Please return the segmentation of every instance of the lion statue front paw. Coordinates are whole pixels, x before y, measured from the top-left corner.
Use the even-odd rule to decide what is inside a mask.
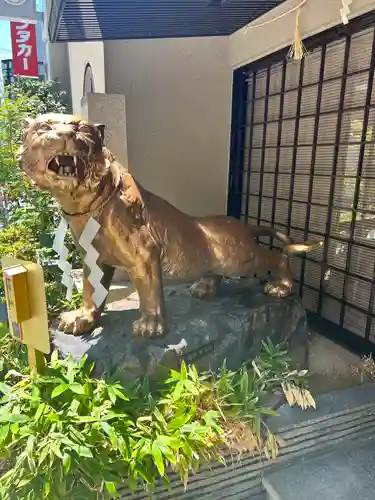
[[[60,321],[58,329],[68,334],[79,335],[91,332],[97,324],[98,320],[98,315],[92,310],[82,308],[75,311],[71,311],[63,314]]]
[[[133,335],[148,338],[163,336],[165,332],[165,322],[160,314],[149,314],[142,314],[140,318],[133,322]]]

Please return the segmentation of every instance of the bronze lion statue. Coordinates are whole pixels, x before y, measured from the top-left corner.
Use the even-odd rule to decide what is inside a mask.
[[[226,216],[193,217],[183,213],[163,199],[145,189],[118,163],[113,155],[103,144],[104,126],[91,124],[76,116],[49,114],[28,121],[24,130],[19,155],[20,166],[32,182],[41,189],[49,191],[57,201],[69,223],[76,244],[90,217],[94,217],[101,227],[94,241],[94,247],[99,252],[98,264],[104,273],[102,284],[108,290],[116,267],[124,267],[139,295],[140,305],[140,318],[133,323],[133,334],[148,337],[163,335],[166,331],[166,322],[163,292],[163,280],[196,281],[191,287],[191,295],[202,299],[215,293],[223,277],[246,277],[258,272],[271,270],[277,274],[275,280],[266,284],[265,293],[283,298],[291,293],[293,283],[288,261],[288,254],[308,251],[320,246],[322,242],[293,243],[289,237],[271,228],[247,225],[240,221]],[[63,318],[59,326],[67,333],[81,334],[91,331],[98,323],[105,304],[97,308],[92,299],[92,287],[88,280],[88,270],[84,267],[83,306],[68,320]],[[267,235],[283,240],[283,251],[258,245],[257,237]]]

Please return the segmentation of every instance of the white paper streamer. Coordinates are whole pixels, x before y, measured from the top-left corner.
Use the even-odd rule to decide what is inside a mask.
[[[92,298],[96,306],[100,307],[104,301],[109,291],[102,285],[101,280],[104,273],[97,264],[97,260],[99,255],[93,246],[92,243],[96,235],[100,228],[100,224],[94,219],[91,216],[80,237],[79,242],[80,246],[87,252],[84,261],[90,271],[90,275],[88,276],[88,280],[94,288],[94,292]]]
[[[66,234],[68,227],[66,220],[62,218],[56,231],[55,236],[53,243],[53,250],[57,253],[59,257],[58,264],[59,269],[63,271],[62,280],[63,285],[67,288],[66,296],[67,300],[71,300],[72,296],[74,281],[71,275],[72,266],[67,260],[69,253],[68,249],[64,243]]]
[[[342,7],[340,10],[340,14],[344,25],[348,24],[349,20],[348,19],[348,14],[350,14],[350,7],[349,7],[352,2],[352,0],[341,0],[342,2]]]

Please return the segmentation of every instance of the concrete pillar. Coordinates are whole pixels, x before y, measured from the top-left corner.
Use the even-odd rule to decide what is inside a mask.
[[[81,113],[84,118],[94,123],[100,123],[105,125],[105,141],[106,145],[113,153],[124,168],[128,169],[127,133],[126,130],[126,117],[125,96],[120,94],[89,93],[81,99],[82,112]]]

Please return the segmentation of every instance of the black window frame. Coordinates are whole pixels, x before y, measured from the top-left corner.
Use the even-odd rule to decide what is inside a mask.
[[[283,106],[286,58],[290,47],[286,47],[279,51],[235,70],[233,76],[231,143],[229,171],[227,213],[234,217],[248,219],[251,176],[250,167],[247,176],[244,165],[245,144],[246,136],[245,131],[248,117],[247,108],[249,100],[255,99],[255,95],[249,95],[249,86],[247,80],[261,71],[266,71],[269,86],[269,68],[276,63],[283,63],[283,73],[280,96],[280,110]],[[348,284],[348,271],[351,255],[352,242],[349,242],[340,318],[340,324],[332,323],[321,316],[322,298],[322,282],[327,260],[328,243],[330,236],[328,232],[331,222],[328,214],[326,232],[322,236],[326,236],[321,271],[318,312],[308,312],[308,317],[311,328],[344,345],[351,350],[360,354],[375,353],[375,344],[370,341],[370,331],[371,323],[375,324],[375,263],[371,283],[371,291],[367,316],[366,330],[362,338],[344,327],[343,312],[345,305],[345,296]],[[368,28],[375,28],[375,10],[356,18],[346,25],[339,25],[304,40],[305,46],[310,53],[319,48],[322,52],[315,119],[314,140],[311,147],[316,146],[316,135],[321,114],[319,113],[323,79],[325,50],[328,44],[344,39],[346,44],[346,55],[347,57],[352,36]],[[363,132],[366,130],[369,111],[368,101],[373,85],[375,66],[375,35],[374,35],[364,118]],[[315,162],[313,153],[310,170],[310,182],[307,206],[306,221],[308,222]],[[295,135],[298,133],[298,108],[300,104],[304,63],[302,59],[301,66],[301,73],[297,90],[298,91]],[[288,234],[291,229],[291,216],[293,192],[294,187],[291,181],[289,199],[284,200],[289,204],[288,219],[285,230]],[[271,225],[275,224],[275,202],[277,185],[278,162],[276,158],[275,179],[272,213]],[[295,289],[302,295],[305,269],[309,256],[302,259],[300,286]],[[361,159],[358,166],[353,213],[358,202],[361,164]],[[256,223],[262,223],[261,215],[262,183],[260,181],[259,206]],[[260,176],[262,176],[264,161],[264,147],[261,146]],[[264,113],[264,124],[267,120],[267,101],[270,94],[266,90]],[[345,84],[343,82],[340,99],[341,113],[345,91]],[[355,222],[355,214],[350,223],[350,233],[353,238]],[[277,141],[277,149],[282,148],[280,126]],[[244,211],[242,199],[244,192],[247,196],[246,206]],[[337,162],[337,157],[332,164],[332,175],[335,175],[334,169]],[[345,82],[347,75],[344,68],[341,81]],[[335,153],[340,139],[336,136],[335,145]],[[293,154],[292,175],[295,161],[295,150]],[[253,122],[252,116],[250,126],[250,136]],[[336,128],[340,130],[340,117]],[[309,236],[306,224],[305,237]],[[330,191],[334,190],[334,182],[332,182]],[[361,156],[364,149],[361,144]],[[265,141],[265,127],[263,137]],[[372,248],[375,254],[375,247]]]

